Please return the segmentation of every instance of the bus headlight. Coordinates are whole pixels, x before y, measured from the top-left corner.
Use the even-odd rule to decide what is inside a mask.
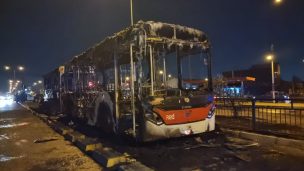
[[[162,118],[156,113],[154,112],[149,113],[151,112],[147,113],[145,113],[145,115],[146,119],[157,125],[159,125],[163,124]]]

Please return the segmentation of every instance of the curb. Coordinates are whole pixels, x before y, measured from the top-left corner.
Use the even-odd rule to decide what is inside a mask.
[[[104,166],[108,168],[110,168],[118,164],[125,163],[129,162],[128,161],[128,155],[125,155],[117,152],[110,148],[101,148],[94,150],[92,153],[92,158],[99,163],[100,163]]]
[[[51,128],[55,131],[61,135],[67,140],[71,142],[86,154],[89,156],[102,166],[106,168],[115,168],[120,171],[135,171],[139,170],[148,171],[154,170],[150,168],[137,161],[126,153],[122,154],[108,147],[105,147],[99,142],[95,139],[87,137],[79,132],[75,131],[71,128],[55,120],[44,114],[40,114],[31,109],[29,106],[19,103],[23,107],[28,110],[34,115],[36,116],[45,123]]]
[[[143,171],[153,171],[153,169],[147,167],[139,162],[133,162],[133,163],[126,165],[122,165],[117,168],[118,171],[140,171],[138,170]]]
[[[286,146],[299,149],[302,150],[304,150],[304,141],[302,140],[300,140],[285,138],[269,135],[265,135],[256,133],[243,131],[237,130],[227,129],[221,128],[222,131],[228,134],[231,134],[237,137],[246,139],[254,141],[259,143],[263,145],[271,145]]]
[[[74,143],[78,140],[81,140],[86,138],[86,136],[76,131],[72,131],[74,132],[69,132],[65,135],[64,136],[65,139],[72,142],[73,143]]]

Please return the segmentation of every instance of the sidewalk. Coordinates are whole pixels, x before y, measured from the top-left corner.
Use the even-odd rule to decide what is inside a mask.
[[[91,159],[84,154],[76,147],[69,142],[65,141],[63,137],[56,133],[44,123],[29,112],[15,104],[10,110],[0,110],[0,170],[8,170],[21,171],[27,170],[36,171],[45,170],[43,171],[52,170],[88,170],[92,171],[99,170],[103,169]]]

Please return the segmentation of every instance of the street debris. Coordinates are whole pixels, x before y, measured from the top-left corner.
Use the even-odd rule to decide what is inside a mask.
[[[243,150],[249,147],[256,147],[260,145],[257,143],[243,144],[242,145],[240,144],[227,143],[223,144],[226,145],[224,146],[231,150]]]
[[[21,122],[23,123],[13,124],[8,124],[0,125],[0,128],[10,128],[20,126],[24,126],[30,124],[27,122]]]
[[[0,162],[4,162],[9,161],[14,159],[23,158],[24,156],[13,157],[2,155],[4,154],[0,154]]]
[[[37,143],[45,143],[46,142],[58,140],[58,138],[53,137],[49,137],[47,138],[37,139],[32,142]]]
[[[231,153],[231,154],[238,159],[242,160],[243,161],[250,162],[252,159],[250,155],[246,153],[236,153],[235,152]]]
[[[199,143],[203,143],[203,141],[201,137],[195,137],[194,140]]]
[[[219,144],[200,144],[191,146],[185,148],[185,150],[187,150],[203,147],[210,148],[214,148],[222,146]]]
[[[8,134],[3,134],[1,135],[0,136],[0,140],[8,139],[10,138],[6,135]]]
[[[285,153],[282,152],[277,150],[272,149],[268,151],[269,153],[274,154],[284,155]]]
[[[69,126],[73,126],[74,124],[75,123],[71,120],[68,124]]]

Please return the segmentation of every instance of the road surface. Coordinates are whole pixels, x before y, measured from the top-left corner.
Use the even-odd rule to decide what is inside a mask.
[[[24,171],[28,170],[33,171],[70,170],[68,171],[81,170],[88,170],[93,171],[101,170],[101,167],[75,147],[65,140],[35,116],[14,102],[3,102],[2,100],[0,108],[0,171]]]
[[[79,124],[75,121],[72,127],[88,137],[97,138],[106,146],[110,147],[122,153],[126,152],[139,161],[147,166],[156,170],[165,171],[173,171],[180,170],[184,171],[201,170],[210,170],[214,171],[221,170],[225,171],[260,170],[287,170],[302,171],[304,167],[304,155],[302,151],[297,150],[297,154],[291,149],[284,147],[262,146],[255,142],[226,135],[219,130],[211,134],[160,141],[138,145],[134,144],[126,139],[118,138],[114,136],[106,136],[99,131],[91,127]],[[63,138],[53,131],[35,116],[15,104],[15,105],[0,109],[0,133],[1,137],[0,150],[0,170],[86,170],[99,170],[102,168],[93,161],[68,142],[63,140]],[[62,120],[62,122],[70,122],[67,120]],[[33,143],[36,140],[41,143]]]

